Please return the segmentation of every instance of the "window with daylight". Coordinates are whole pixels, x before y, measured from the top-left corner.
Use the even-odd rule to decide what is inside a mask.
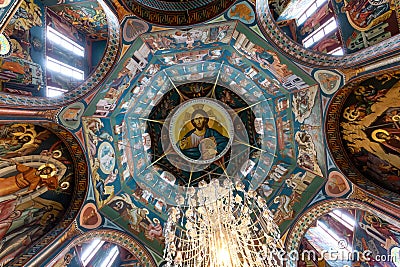
[[[66,92],[67,92],[67,90],[55,87],[50,86],[46,86],[46,96],[49,97],[54,97],[59,96]]]
[[[47,55],[47,60],[46,65],[48,70],[55,72],[57,72],[66,76],[73,78],[77,80],[83,80],[84,78],[84,71],[78,69],[57,60],[48,56]]]
[[[89,265],[88,264],[91,260],[96,254],[99,250],[100,250],[101,246],[106,242],[98,239],[96,239],[92,241],[92,242],[83,252],[81,257],[83,265],[85,266]]]
[[[353,231],[354,231],[354,227],[356,223],[355,220],[345,213],[340,210],[335,210],[329,213],[329,215],[334,219],[350,230]]]
[[[342,47],[338,47],[328,52],[328,54],[334,55],[336,56],[340,56],[344,55],[344,52]]]
[[[316,1],[311,1],[311,3],[307,9],[297,18],[297,25],[301,25],[303,23],[317,11],[317,9],[326,3],[327,3],[327,0],[314,0]]]
[[[325,232],[326,236],[332,244],[337,244],[340,239],[340,237],[323,222],[319,220],[317,222],[317,228]]]
[[[63,28],[67,28],[67,26],[55,28],[51,25],[60,25],[61,22],[48,24],[46,28],[46,39],[47,44],[46,49],[46,81],[47,79],[46,94],[47,97],[57,97],[77,87],[85,78],[85,70],[87,66],[85,56],[86,56],[84,44],[84,39],[80,38],[75,38],[75,35],[70,33]],[[72,25],[68,25],[68,29],[72,29]]]
[[[303,44],[306,48],[310,47],[314,44],[319,41],[332,32],[337,29],[337,25],[335,20],[333,16],[327,21],[325,23],[312,33],[303,40]]]
[[[79,56],[83,57],[85,55],[85,51],[83,47],[78,44],[64,35],[55,30],[51,27],[47,26],[47,37],[52,43],[62,47],[67,50],[72,52]]]

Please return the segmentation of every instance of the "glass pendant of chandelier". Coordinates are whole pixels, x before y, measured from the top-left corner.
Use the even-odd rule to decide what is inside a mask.
[[[171,267],[191,266],[196,267],[255,267],[280,266],[277,256],[279,249],[283,248],[280,238],[280,231],[273,219],[273,215],[267,206],[266,200],[252,190],[246,190],[246,186],[241,181],[233,183],[230,179],[223,180],[221,186],[219,180],[215,179],[208,184],[204,183],[200,184],[198,189],[188,188],[186,198],[179,196],[176,200],[179,206],[170,208],[168,221],[165,225],[165,243],[164,258],[167,262],[166,266]]]

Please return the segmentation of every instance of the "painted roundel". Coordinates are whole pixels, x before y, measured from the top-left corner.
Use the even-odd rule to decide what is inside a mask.
[[[98,156],[100,164],[100,169],[106,174],[110,174],[113,169],[114,169],[115,163],[115,153],[113,148],[111,144],[107,142],[104,142],[100,144],[98,151]]]
[[[171,90],[167,92],[150,113],[147,123],[147,129],[151,143],[151,163],[157,170],[160,177],[172,184],[180,186],[197,186],[225,176],[233,177],[242,171],[243,178],[247,176],[246,169],[254,166],[254,161],[262,151],[262,135],[255,130],[256,117],[246,101],[229,89],[224,87],[203,82],[194,82],[178,86],[177,90]]]
[[[241,181],[254,190],[264,181],[275,159],[276,141],[276,127],[267,127],[262,122],[267,121],[273,126],[274,118],[270,105],[270,99],[264,95],[264,91],[245,77],[241,84],[252,88],[246,89],[237,83],[231,83],[223,74],[218,81],[217,73],[208,73],[201,79],[196,78],[184,83],[176,73],[183,66],[174,66],[163,72],[159,72],[146,87],[151,89],[135,102],[125,113],[124,138],[122,145],[129,148],[125,156],[129,170],[126,174],[127,183],[134,183],[160,197],[169,205],[180,205],[180,201],[187,195],[223,187],[227,179],[233,181]],[[212,65],[204,65],[204,69],[211,69]],[[198,66],[188,66],[193,69]],[[236,77],[242,77],[239,72]]]
[[[228,150],[232,142],[234,133],[233,124],[230,114],[225,110],[223,106],[208,98],[200,98],[187,101],[177,108],[172,117],[169,126],[169,137],[173,148],[184,160],[194,163],[205,164],[214,162],[220,159]]]
[[[337,164],[350,180],[359,186],[381,196],[389,197],[388,191],[400,193],[400,177],[399,173],[400,165],[400,84],[399,73],[387,73],[381,76],[370,78],[363,81],[355,82],[344,88],[334,97],[329,108],[329,114],[336,114],[327,121],[327,137],[331,152]],[[379,191],[383,189],[387,192]]]

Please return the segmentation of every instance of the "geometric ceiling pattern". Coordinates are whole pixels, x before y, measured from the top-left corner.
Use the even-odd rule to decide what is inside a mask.
[[[224,11],[236,1],[230,0],[209,0],[203,1],[199,0],[189,1],[159,1],[137,0],[123,1],[123,5],[135,15],[146,21],[154,24],[170,26],[182,26],[191,25],[207,21],[213,18]]]
[[[321,114],[317,86],[310,76],[280,55],[262,39],[240,22],[227,22],[194,27],[187,31],[166,31],[144,34],[134,42],[121,60],[122,64],[116,68],[84,113],[83,125],[92,168],[96,199],[102,214],[111,218],[128,232],[137,233],[148,222],[138,221],[132,226],[132,217],[122,215],[137,208],[152,221],[163,222],[166,218],[162,212],[185,195],[188,186],[198,190],[204,185],[219,177],[231,176],[247,182],[269,200],[279,223],[284,230],[298,211],[308,203],[323,183],[326,170],[323,147],[319,145],[322,139]],[[231,151],[225,155],[223,149],[217,152],[223,154],[224,167],[219,167],[214,157],[211,163],[204,161],[199,164],[190,164],[190,160],[182,166],[179,148],[174,145],[180,138],[168,136],[166,142],[162,138],[177,127],[174,118],[179,117],[180,107],[187,106],[188,114],[194,111],[197,104],[206,111],[214,114],[213,120],[225,125],[226,135],[231,141],[224,145]],[[233,126],[216,115],[223,105],[223,110],[233,110],[241,119],[233,119]],[[147,237],[148,244],[161,253],[160,240]],[[174,147],[174,152],[164,157],[170,145]],[[287,175],[294,178],[292,182],[281,178]],[[230,136],[230,126],[236,134]],[[291,204],[292,208],[285,210],[284,206]],[[124,203],[120,208],[116,203]],[[297,180],[305,185],[299,186]]]

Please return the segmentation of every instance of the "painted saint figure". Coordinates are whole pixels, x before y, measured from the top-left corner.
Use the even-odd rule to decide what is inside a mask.
[[[394,129],[387,128],[383,129],[379,129],[375,130],[372,133],[372,139],[380,143],[384,146],[389,149],[398,152],[396,153],[400,153],[400,129]]]
[[[9,177],[4,178],[0,178],[0,196],[4,196],[15,193],[21,190],[21,189],[28,188],[28,192],[33,191],[39,187],[46,186],[50,190],[55,190],[58,185],[58,180],[55,176],[57,171],[56,167],[52,164],[44,164],[37,169],[32,167],[21,164],[17,162],[13,161],[16,165],[17,174]]]
[[[208,127],[209,118],[208,115],[205,111],[201,109],[197,109],[192,113],[191,120],[191,124],[193,125],[194,129],[188,132],[178,143],[180,149],[184,155],[192,159],[199,160],[208,160],[213,158],[224,150],[228,143],[228,138],[224,136],[216,130]]]

